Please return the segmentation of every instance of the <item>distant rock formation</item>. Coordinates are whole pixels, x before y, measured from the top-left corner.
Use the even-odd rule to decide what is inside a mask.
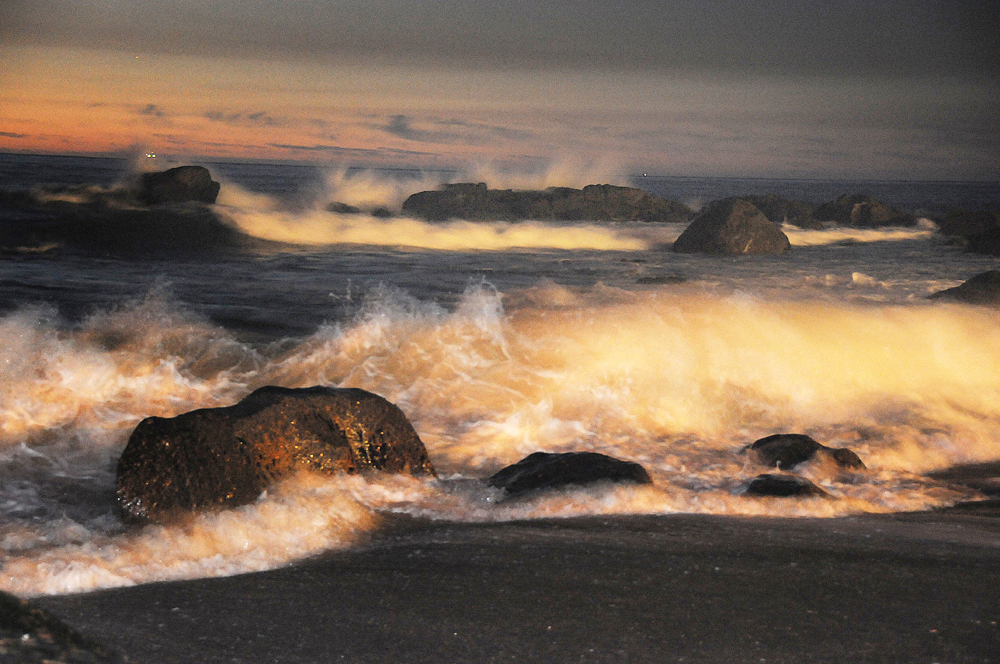
[[[572,485],[582,486],[604,481],[623,483],[651,484],[652,480],[646,470],[638,463],[620,460],[603,454],[591,452],[549,453],[536,452],[516,463],[501,470],[486,480],[488,485],[505,490],[507,499],[528,493]]]
[[[942,234],[970,238],[990,232],[1000,232],[1000,212],[985,209],[977,210],[952,210],[944,214],[936,216],[932,219]]]
[[[970,304],[995,306],[1000,305],[1000,271],[992,270],[974,276],[958,286],[934,293],[928,297],[931,299],[950,299]]]
[[[813,205],[806,202],[783,198],[773,194],[769,194],[761,196],[749,196],[741,197],[752,203],[772,222],[780,226],[787,223],[805,229],[816,230],[824,228],[823,224],[813,217]]]
[[[822,445],[809,436],[801,434],[775,434],[758,440],[742,450],[749,454],[760,464],[786,470],[791,470],[801,464],[819,457],[825,457],[841,467],[851,469],[864,469],[865,465],[855,453],[847,448],[832,448]]]
[[[729,198],[715,201],[702,210],[676,241],[673,246],[674,252],[720,254],[779,254],[789,251],[791,247],[788,237],[747,199]]]
[[[214,204],[220,191],[220,183],[212,180],[210,172],[202,166],[186,165],[159,172],[142,173],[138,181],[138,198],[147,205],[195,202]]]
[[[117,497],[127,521],[168,520],[177,514],[213,508],[225,508],[251,503],[272,483],[298,470],[355,473],[365,469],[430,476],[435,472],[422,442],[401,410],[380,396],[363,390],[320,387],[293,389],[269,386],[256,390],[234,406],[196,410],[171,418],[149,417],[140,422],[132,434],[117,466]]]
[[[657,197],[639,189],[610,185],[589,185],[581,189],[554,187],[539,191],[490,190],[484,183],[445,184],[440,190],[419,192],[412,195],[403,203],[402,210],[404,214],[432,221],[459,219],[478,221],[514,221],[529,220],[683,222],[690,217],[691,211],[684,204]]]
[[[915,225],[917,220],[914,215],[904,213],[896,209],[878,201],[870,196],[861,194],[842,196],[832,201],[821,204],[813,210],[813,217],[817,220],[834,222],[839,225],[863,228],[871,228],[887,226],[902,226],[907,227]]]
[[[754,478],[746,488],[744,495],[763,497],[825,497],[830,495],[809,480],[795,475],[777,474],[761,474]]]

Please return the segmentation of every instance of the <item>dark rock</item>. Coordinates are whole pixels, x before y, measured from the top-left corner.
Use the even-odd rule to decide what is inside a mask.
[[[939,216],[935,216],[933,220],[942,234],[970,238],[992,231],[1000,231],[1000,212],[983,209],[971,211],[963,210],[954,210]]]
[[[620,460],[603,454],[591,452],[550,453],[536,452],[516,463],[501,470],[485,481],[491,486],[504,489],[508,498],[518,496],[528,492],[557,488],[568,485],[586,485],[603,481],[651,484],[652,480],[646,470],[638,463]]]
[[[680,203],[657,197],[639,189],[609,185],[589,185],[580,190],[571,188],[555,187],[540,191],[489,190],[485,183],[445,184],[440,190],[419,192],[410,196],[403,204],[402,213],[433,221],[441,221],[452,218],[479,221],[514,221],[527,220],[680,222],[689,219],[690,209]]]
[[[802,463],[809,461],[818,456],[825,456],[841,467],[852,469],[864,469],[865,465],[854,452],[846,448],[830,448],[819,443],[809,436],[801,434],[775,434],[758,440],[743,449],[749,453],[762,465],[776,467],[783,470],[790,470]]]
[[[789,251],[791,246],[787,236],[749,201],[743,199],[731,198],[712,202],[695,218],[673,245],[674,252],[721,254],[779,254]]]
[[[829,494],[807,479],[796,475],[772,474],[761,474],[753,479],[747,487],[744,495],[764,497],[790,497],[829,496]]]
[[[102,646],[76,632],[48,612],[10,594],[0,591],[0,662],[59,662],[87,664],[111,664],[125,661],[121,655]]]
[[[872,228],[884,226],[914,226],[917,220],[914,215],[906,214],[867,195],[856,194],[842,196],[833,201],[827,202],[820,205],[813,210],[813,217],[819,221],[830,221],[842,226],[848,226],[864,228]]]
[[[181,166],[161,172],[143,173],[139,179],[139,199],[148,204],[199,202],[211,204],[216,202],[221,184],[212,180],[210,172],[202,166]]]
[[[148,417],[138,424],[117,464],[117,498],[127,520],[167,520],[175,514],[210,508],[225,508],[251,503],[273,482],[298,470],[355,473],[365,469],[416,475],[435,474],[422,442],[401,410],[380,396],[363,390],[320,387],[293,389],[269,386],[256,390],[234,406],[196,410],[171,418]]]
[[[817,230],[824,228],[823,224],[815,219],[812,213],[815,206],[806,202],[783,198],[773,194],[761,196],[747,196],[743,198],[753,203],[772,223],[779,225],[787,223],[805,229]]]
[[[949,299],[976,305],[1000,305],[1000,271],[992,270],[977,275],[958,286],[934,293],[929,296],[930,299]]]

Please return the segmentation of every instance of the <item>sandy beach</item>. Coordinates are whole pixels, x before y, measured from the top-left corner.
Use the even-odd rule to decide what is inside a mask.
[[[1000,658],[1000,506],[990,501],[931,512],[824,519],[757,518],[695,515],[595,517],[488,524],[458,524],[389,517],[383,530],[363,549],[330,554],[275,571],[36,599],[35,603],[135,663],[224,662],[999,662]]]

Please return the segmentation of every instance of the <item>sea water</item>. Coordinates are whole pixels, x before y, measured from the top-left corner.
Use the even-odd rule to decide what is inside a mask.
[[[329,201],[397,210],[408,194],[449,181],[487,181],[491,187],[582,186],[595,181],[634,185],[697,206],[724,195],[772,193],[817,202],[865,190],[909,211],[977,206],[999,199],[996,183],[889,183],[634,177],[569,168],[534,174],[324,168],[259,164],[207,164],[222,187],[216,213],[252,235],[286,244],[239,254],[122,257],[65,251],[7,251],[0,263],[0,588],[27,596],[268,569],[377,536],[383,514],[400,513],[435,519],[482,521],[598,514],[698,513],[825,517],[934,508],[981,497],[972,490],[929,479],[928,470],[1000,458],[1000,312],[926,297],[996,266],[996,258],[966,253],[923,220],[915,228],[802,230],[785,227],[794,251],[782,256],[725,257],[675,254],[668,250],[683,224],[425,221],[326,212]],[[182,524],[125,529],[115,512],[115,465],[132,429],[143,418],[231,404],[262,385],[359,387],[382,395],[402,408],[420,435],[440,476],[435,480],[393,476],[297,476],[271,488],[252,505],[193,517]],[[535,451],[592,450],[639,462],[649,470],[654,485],[577,487],[507,504],[478,480]],[[759,437],[780,432],[805,433],[830,446],[852,448],[868,470],[846,473],[818,464],[800,470],[831,497],[788,499],[745,497],[746,483],[763,471],[739,451]],[[87,187],[114,188],[132,168],[123,160],[0,155],[0,186],[9,189],[43,188],[51,196],[86,195]]]

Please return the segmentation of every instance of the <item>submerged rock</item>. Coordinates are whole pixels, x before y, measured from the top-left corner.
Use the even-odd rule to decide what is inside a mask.
[[[523,191],[489,189],[485,183],[458,183],[445,185],[439,190],[418,192],[412,195],[403,203],[402,213],[433,221],[441,221],[453,218],[478,221],[515,221],[528,220],[681,222],[688,219],[692,211],[683,204],[658,197],[636,188],[607,185],[588,185],[581,190],[562,187]]]
[[[884,226],[913,226],[918,221],[914,215],[906,214],[867,195],[856,194],[842,196],[832,201],[824,203],[813,210],[813,217],[819,221],[832,221],[839,225],[866,228],[872,228]]]
[[[138,197],[145,203],[151,205],[167,203],[176,203],[197,202],[215,204],[221,185],[212,179],[209,171],[203,166],[188,165],[169,169],[168,171],[144,173],[140,176]]]
[[[196,410],[171,418],[150,417],[142,420],[133,432],[117,466],[117,499],[128,520],[165,520],[178,513],[214,508],[232,507],[253,502],[272,483],[299,470],[354,473],[367,469],[416,475],[434,475],[434,470],[422,442],[401,410],[383,398],[365,390],[318,387],[295,389],[270,386],[258,389],[234,406]]]
[[[982,305],[1000,305],[1000,271],[992,270],[976,275],[958,286],[934,293],[928,297],[932,299],[949,299],[971,304]]]
[[[829,496],[829,494],[809,480],[800,476],[779,474],[761,474],[754,478],[747,487],[744,495],[764,497],[790,497]]]
[[[693,220],[673,245],[673,251],[683,253],[736,254],[779,254],[789,251],[791,247],[788,237],[749,201],[737,198],[730,198],[712,202]]]
[[[548,453],[536,452],[516,463],[502,469],[485,481],[488,485],[506,490],[506,497],[515,497],[529,492],[540,491],[570,485],[587,485],[602,481],[647,484],[653,483],[648,473],[639,463],[620,460],[603,454],[590,452]]]
[[[830,448],[819,443],[809,436],[801,434],[775,434],[758,440],[743,449],[761,464],[785,470],[790,470],[799,465],[818,457],[826,457],[842,467],[852,469],[864,469],[865,465],[854,452],[846,448]]]

